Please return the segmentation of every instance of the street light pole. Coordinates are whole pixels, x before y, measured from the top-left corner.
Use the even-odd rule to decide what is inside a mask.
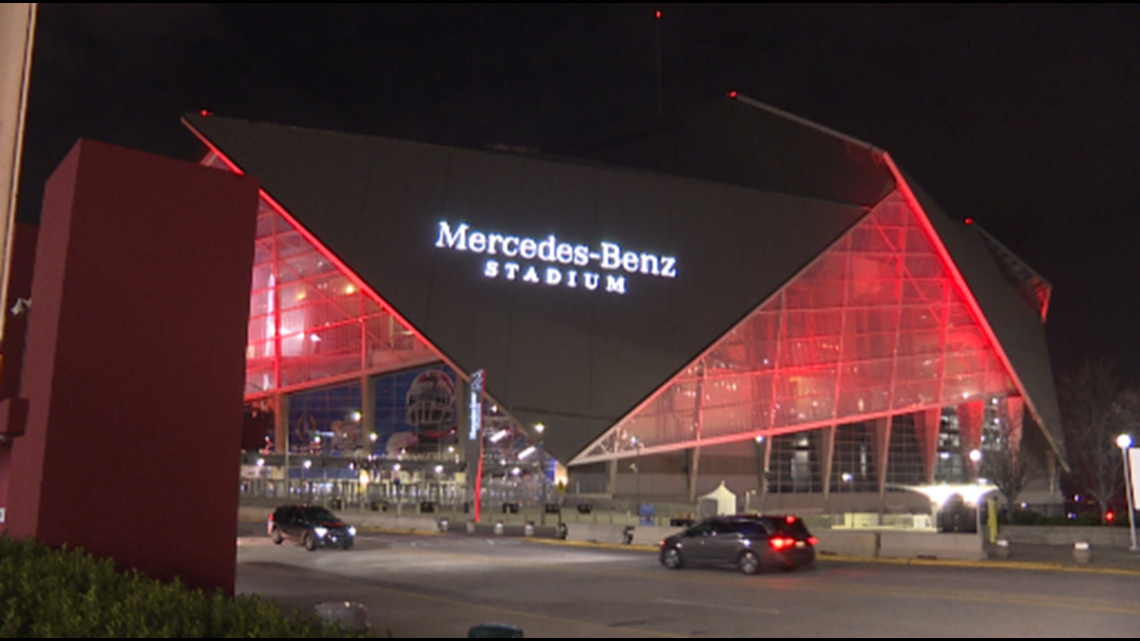
[[[547,497],[547,482],[545,466],[545,458],[544,443],[542,436],[545,428],[543,424],[539,423],[534,427],[540,438],[538,442],[541,480],[541,502],[540,525],[545,527],[545,520]]]
[[[636,499],[635,512],[636,524],[640,525],[641,492],[640,491],[640,459],[641,443],[635,436],[633,442],[636,451],[634,468],[635,474]]]
[[[1135,518],[1135,507],[1133,493],[1132,481],[1129,466],[1129,450],[1133,444],[1133,440],[1131,436],[1126,434],[1122,434],[1117,438],[1116,442],[1122,453],[1122,459],[1129,513],[1131,545],[1130,550],[1134,552],[1138,551],[1137,540],[1137,534]]]

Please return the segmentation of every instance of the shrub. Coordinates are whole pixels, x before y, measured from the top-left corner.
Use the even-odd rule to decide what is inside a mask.
[[[1073,522],[1074,525],[1083,526],[1097,526],[1102,524],[1102,520],[1101,515],[1097,512],[1085,512],[1078,515],[1076,519]]]
[[[232,599],[219,592],[211,593],[189,589],[178,582],[164,583],[147,578],[137,571],[117,572],[111,560],[98,561],[81,550],[55,550],[31,541],[16,541],[0,535],[0,637],[44,638],[49,637],[94,638],[329,638],[354,636],[315,618],[287,614],[266,598],[244,596]]]
[[[1011,517],[1011,523],[1014,525],[1035,525],[1039,524],[1042,518],[1041,514],[1037,512],[1029,510],[1022,510],[1018,509],[1013,511]]]

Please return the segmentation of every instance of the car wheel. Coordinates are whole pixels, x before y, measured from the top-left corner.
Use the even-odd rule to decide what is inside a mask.
[[[317,547],[315,539],[311,533],[305,533],[303,542],[305,549],[311,552],[316,550]]]
[[[671,547],[666,550],[662,558],[662,562],[667,568],[675,570],[683,567],[683,561],[679,550],[675,547]]]
[[[738,567],[745,575],[752,575],[758,573],[760,568],[760,562],[757,556],[752,551],[746,551],[738,558]]]
[[[271,534],[271,538],[273,543],[277,545],[282,544],[284,539],[282,534],[279,528],[274,527]]]

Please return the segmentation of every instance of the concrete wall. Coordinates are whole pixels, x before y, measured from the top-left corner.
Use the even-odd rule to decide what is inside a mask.
[[[1075,526],[1007,526],[1000,527],[999,536],[1010,541],[1011,545],[1058,545],[1069,546],[1078,541],[1088,542],[1095,547],[1099,546],[1124,549],[1128,549],[1131,545],[1130,532],[1127,527],[1089,526],[1085,527]]]
[[[974,560],[983,560],[985,556],[981,538],[973,534],[940,534],[920,532],[824,530],[812,531],[818,539],[817,552],[823,555],[832,555],[873,558],[920,558]]]
[[[975,534],[958,534],[880,531],[879,556],[885,558],[924,558],[970,560],[982,560],[986,558],[981,537]]]

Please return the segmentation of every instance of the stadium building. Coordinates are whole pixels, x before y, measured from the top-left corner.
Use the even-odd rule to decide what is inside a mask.
[[[1022,442],[1038,444],[1051,468],[1065,461],[1060,421],[1044,333],[1051,286],[978,225],[946,215],[882,149],[745,98],[732,97],[549,154],[467,149],[247,122],[201,114],[183,121],[209,148],[204,164],[257,177],[262,185],[251,291],[245,396],[250,411],[246,489],[278,488],[283,464],[292,478],[386,494],[403,484],[436,501],[469,493],[478,451],[497,475],[548,456],[570,492],[688,503],[723,483],[755,506],[827,510],[904,509],[914,498],[897,488],[976,481],[987,458],[1018,452]],[[484,385],[483,404],[470,404],[472,377],[481,370]],[[1029,502],[1058,500],[1054,481]]]

